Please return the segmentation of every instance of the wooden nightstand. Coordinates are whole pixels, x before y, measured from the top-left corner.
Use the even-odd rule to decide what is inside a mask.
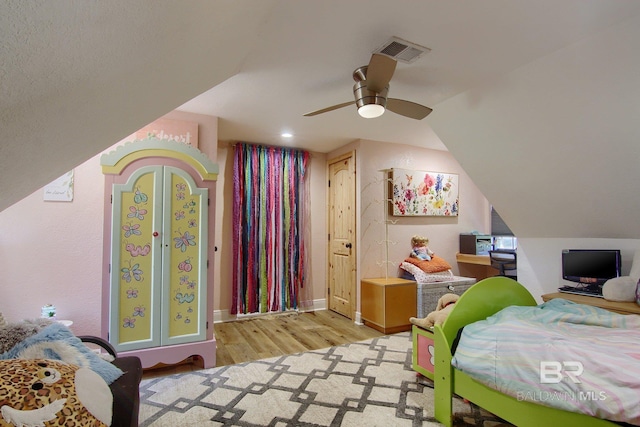
[[[411,330],[410,317],[416,317],[417,307],[417,290],[415,281],[392,277],[388,278],[361,279],[361,316],[364,324],[386,334],[394,333]]]
[[[548,301],[555,298],[560,298],[582,304],[589,305],[605,309],[614,312],[622,314],[633,314],[640,315],[640,306],[634,302],[619,302],[609,301],[603,298],[593,297],[559,292],[547,294],[541,296],[544,302]]]

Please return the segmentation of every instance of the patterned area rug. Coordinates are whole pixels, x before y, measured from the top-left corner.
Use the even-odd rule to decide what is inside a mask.
[[[411,337],[409,331],[355,343],[280,357],[145,380],[141,384],[140,426],[236,426],[245,427],[268,426],[440,426],[433,416],[433,392],[430,381],[416,374],[411,367]],[[477,408],[455,399],[456,426],[495,426],[500,424],[500,420]]]

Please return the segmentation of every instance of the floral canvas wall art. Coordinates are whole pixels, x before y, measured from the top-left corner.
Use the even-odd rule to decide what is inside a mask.
[[[397,216],[458,216],[459,206],[459,198],[458,175],[436,172],[398,169],[390,169],[389,174],[392,208],[392,215]]]

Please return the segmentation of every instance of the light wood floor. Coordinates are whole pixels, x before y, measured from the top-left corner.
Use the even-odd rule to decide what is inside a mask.
[[[366,326],[357,325],[349,319],[327,309],[313,312],[277,314],[215,324],[214,328],[217,348],[216,355],[216,366],[222,366],[329,347],[378,337],[385,334]],[[143,377],[148,378],[202,369],[202,359],[196,358],[177,365],[157,367],[145,370]]]

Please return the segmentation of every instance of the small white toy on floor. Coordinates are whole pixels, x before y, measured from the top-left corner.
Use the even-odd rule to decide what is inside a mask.
[[[436,309],[430,313],[423,319],[412,317],[409,319],[411,323],[424,328],[430,328],[435,325],[443,323],[453,308],[455,303],[459,299],[459,295],[451,293],[447,293],[439,298]]]

